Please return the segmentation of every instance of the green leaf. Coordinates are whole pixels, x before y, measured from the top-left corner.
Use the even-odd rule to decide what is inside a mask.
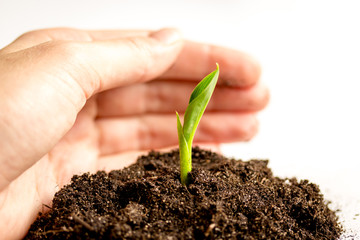
[[[188,183],[187,176],[191,169],[192,161],[191,157],[192,153],[192,144],[195,133],[202,116],[215,88],[218,79],[219,73],[219,67],[217,63],[217,69],[205,77],[195,88],[192,93],[190,97],[189,104],[185,112],[184,119],[184,123],[182,127],[179,116],[176,111],[177,119],[177,126],[179,142],[180,163],[181,181],[184,185]]]
[[[192,93],[190,97],[189,103],[191,103],[193,99],[195,99],[200,93],[204,91],[205,88],[209,86],[209,85],[213,79],[215,74],[218,74],[219,67],[217,63],[217,69],[208,75],[201,81],[200,82],[195,88]],[[215,83],[216,85],[216,80]]]
[[[199,123],[207,105],[212,95],[216,85],[219,73],[219,67],[217,64],[217,69],[205,77],[195,88],[190,98],[189,104],[185,112],[184,121],[184,134],[187,141],[190,146],[192,145],[192,141],[194,137],[197,127]]]

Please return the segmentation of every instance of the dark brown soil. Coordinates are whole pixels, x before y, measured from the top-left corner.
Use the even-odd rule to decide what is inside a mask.
[[[40,216],[32,226],[25,239],[171,239],[338,239],[341,229],[333,211],[329,210],[317,185],[310,183],[306,180],[282,179],[275,177],[267,166],[267,161],[253,160],[246,162],[229,159],[217,154],[195,148],[193,152],[193,170],[191,174],[191,182],[187,188],[181,185],[179,178],[179,160],[178,151],[167,153],[150,152],[147,156],[140,157],[137,163],[127,168],[109,173],[99,172],[94,175],[86,174],[73,177],[72,182],[57,193],[50,211]]]

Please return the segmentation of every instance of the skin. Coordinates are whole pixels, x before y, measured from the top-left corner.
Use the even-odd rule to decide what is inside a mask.
[[[213,145],[225,142],[244,141],[251,139],[257,132],[258,123],[255,114],[266,106],[269,96],[268,89],[259,82],[260,68],[257,62],[242,52],[225,48],[183,40],[175,29],[164,29],[155,32],[143,30],[131,31],[87,31],[64,28],[39,30],[24,34],[0,51],[0,230],[3,239],[19,239],[23,237],[39,211],[47,211],[45,205],[51,206],[52,195],[62,186],[68,183],[73,174],[121,168],[135,161],[136,157],[150,149],[168,148],[177,144],[177,137],[175,112],[184,113],[189,96],[198,81],[216,68],[216,61],[220,66],[220,76],[217,88],[196,133],[195,142]]]

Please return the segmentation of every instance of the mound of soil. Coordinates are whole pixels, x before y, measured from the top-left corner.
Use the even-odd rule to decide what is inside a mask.
[[[178,150],[167,153],[152,152],[139,158],[136,164],[124,169],[106,173],[101,171],[93,175],[87,174],[73,177],[71,183],[56,193],[51,210],[44,214],[40,215],[29,231],[25,239],[165,239],[336,239],[340,236],[341,230],[334,212],[329,209],[317,185],[310,183],[306,180],[286,179],[275,177],[267,166],[268,161],[254,160],[246,162],[227,158],[212,152],[193,148],[193,170],[190,175],[190,183],[187,188],[180,183],[179,162]]]

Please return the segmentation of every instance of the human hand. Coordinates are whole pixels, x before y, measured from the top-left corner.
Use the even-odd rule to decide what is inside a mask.
[[[255,114],[266,105],[268,98],[268,90],[258,82],[260,73],[259,65],[245,54],[229,49],[181,40],[179,35],[175,30],[167,29],[156,32],[146,31],[86,31],[70,29],[48,29],[31,32],[23,35],[11,44],[0,51],[0,133],[0,239],[18,239],[23,237],[39,211],[43,210],[45,204],[49,205],[54,194],[61,186],[68,183],[72,175],[99,170],[108,170],[122,167],[136,160],[135,156],[147,150],[169,147],[177,144],[177,136],[175,110],[181,113],[185,111],[189,95],[197,82],[214,69],[217,61],[220,66],[220,76],[217,88],[196,133],[195,142],[215,144],[225,142],[248,140],[256,134],[257,126]]]

